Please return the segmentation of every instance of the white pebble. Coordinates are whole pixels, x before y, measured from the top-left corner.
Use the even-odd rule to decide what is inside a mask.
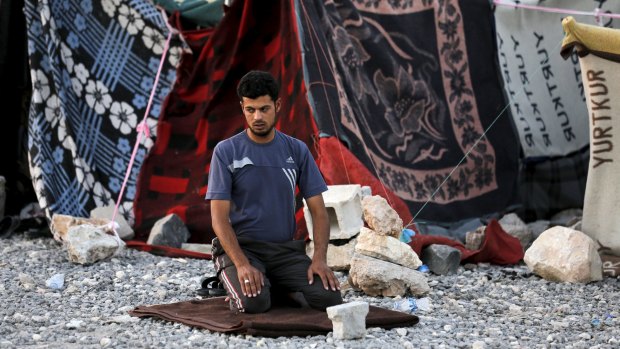
[[[72,319],[70,322],[65,325],[66,328],[71,329],[76,329],[80,328],[83,324],[83,322],[82,320]]]
[[[586,339],[584,340],[589,340],[591,339],[591,335],[587,333],[584,332],[579,335],[579,338]]]
[[[117,271],[115,275],[116,275],[117,278],[122,279],[125,277],[125,272],[121,271]]]
[[[401,328],[397,328],[396,331],[400,336],[404,336],[407,335],[407,329]]]
[[[41,335],[37,334],[33,334],[32,337],[32,338],[34,341],[38,341],[41,340]]]
[[[481,341],[476,341],[472,343],[472,349],[484,349],[485,347],[485,342]]]
[[[111,344],[111,339],[107,337],[102,337],[104,338],[101,338],[100,342],[99,342],[101,346],[105,348]]]
[[[17,322],[23,322],[26,318],[25,316],[19,313],[14,313],[13,318],[14,321]]]

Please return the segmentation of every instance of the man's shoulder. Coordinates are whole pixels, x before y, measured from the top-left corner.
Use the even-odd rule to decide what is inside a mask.
[[[230,137],[220,141],[216,144],[215,149],[221,151],[228,151],[235,147],[235,145],[239,144],[244,141],[243,135],[243,131]]]
[[[282,137],[282,141],[293,147],[296,151],[303,151],[307,148],[306,144],[302,141],[292,136],[286,134],[280,131],[277,133]]]

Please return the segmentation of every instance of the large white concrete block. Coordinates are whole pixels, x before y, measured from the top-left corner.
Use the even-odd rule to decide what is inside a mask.
[[[335,185],[333,186],[328,186],[328,190],[322,194],[329,217],[330,227],[330,240],[343,239],[349,239],[358,234],[363,225],[361,198],[361,185]],[[313,238],[313,227],[311,215],[304,199],[304,215],[311,240]]]

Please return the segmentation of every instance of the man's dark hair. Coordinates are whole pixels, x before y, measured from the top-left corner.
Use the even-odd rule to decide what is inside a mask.
[[[255,70],[249,72],[242,77],[237,87],[237,93],[240,100],[244,97],[252,99],[255,99],[261,96],[267,95],[271,97],[274,102],[277,100],[279,93],[279,88],[278,84],[272,75],[268,72]]]

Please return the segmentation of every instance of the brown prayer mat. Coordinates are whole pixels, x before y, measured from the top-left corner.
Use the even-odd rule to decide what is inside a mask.
[[[269,337],[292,336],[324,335],[333,330],[331,321],[325,312],[309,308],[297,308],[274,305],[268,312],[260,314],[248,314],[242,313],[236,314],[229,309],[228,302],[224,302],[224,296],[199,300],[193,300],[176,303],[137,307],[128,314],[137,317],[156,317],[166,320],[224,333],[246,334]],[[379,327],[387,329],[401,327],[413,326],[420,321],[417,316],[396,311],[370,306],[366,321],[366,327]]]

